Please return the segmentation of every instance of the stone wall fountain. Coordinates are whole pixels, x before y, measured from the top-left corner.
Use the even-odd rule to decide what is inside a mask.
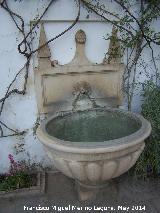
[[[44,146],[47,154],[50,158],[57,169],[67,176],[76,180],[79,199],[83,201],[93,198],[98,190],[106,185],[112,179],[119,176],[129,170],[135,163],[143,150],[145,145],[144,141],[149,135],[151,131],[150,123],[140,115],[118,109],[122,102],[122,77],[125,65],[121,63],[120,50],[120,46],[118,42],[110,42],[109,51],[110,55],[108,59],[104,59],[101,64],[93,64],[86,58],[84,49],[86,40],[86,36],[84,31],[80,30],[75,34],[76,46],[76,53],[74,59],[67,65],[59,65],[56,61],[50,62],[50,52],[47,46],[40,50],[38,54],[39,63],[38,67],[35,71],[35,81],[39,114],[47,113],[48,118],[43,121],[37,130],[37,136]],[[42,25],[40,37],[40,45],[46,42],[44,29]],[[117,48],[117,54],[112,57],[112,51]],[[116,36],[116,31],[113,27],[112,33]]]

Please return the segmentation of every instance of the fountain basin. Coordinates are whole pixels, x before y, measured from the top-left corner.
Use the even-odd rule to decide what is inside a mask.
[[[108,108],[97,108],[93,109],[89,109],[82,111],[74,111],[62,112],[52,116],[49,119],[45,120],[37,130],[37,135],[39,139],[43,144],[48,155],[57,169],[67,176],[76,180],[84,185],[91,186],[98,186],[103,185],[106,181],[119,176],[129,170],[135,163],[143,150],[145,145],[144,141],[149,135],[151,131],[151,126],[149,122],[140,115],[118,109]]]

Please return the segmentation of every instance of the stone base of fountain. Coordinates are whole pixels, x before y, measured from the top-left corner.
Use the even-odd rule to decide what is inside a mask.
[[[108,196],[114,198],[115,200],[118,194],[118,187],[115,181],[114,180],[110,180],[103,184],[97,185],[87,185],[78,181],[75,181],[76,189],[78,196],[78,200],[82,202],[85,201],[96,200],[96,199],[100,193],[103,193],[103,191],[108,191]]]

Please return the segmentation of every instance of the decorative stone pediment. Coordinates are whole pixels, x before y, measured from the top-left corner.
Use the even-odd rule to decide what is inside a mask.
[[[48,46],[49,45],[46,45],[38,51],[38,58],[50,58],[51,57],[50,50]],[[46,37],[44,29],[44,27],[42,24],[40,34],[39,47],[45,44],[47,40]]]
[[[87,39],[84,30],[80,30],[75,34],[76,50],[75,56],[69,64],[63,65],[59,65],[57,60],[50,61],[50,51],[48,45],[39,50],[38,55],[38,67],[35,71],[35,82],[37,98],[39,113],[47,113],[55,111],[68,110],[72,109],[72,105],[74,101],[74,97],[73,92],[76,84],[80,82],[85,82],[90,85],[91,89],[91,97],[98,105],[103,106],[107,106],[116,107],[121,104],[122,100],[122,77],[124,69],[124,64],[121,63],[120,51],[120,47],[118,39],[113,42],[111,39],[108,51],[109,55],[108,59],[105,58],[101,64],[95,64],[90,62],[87,58],[85,54],[85,43]],[[43,45],[46,41],[46,37],[43,25],[42,24],[41,29],[39,42],[39,46]],[[118,35],[114,27],[111,35],[116,36]],[[113,50],[115,47],[117,50],[117,54],[113,55]]]

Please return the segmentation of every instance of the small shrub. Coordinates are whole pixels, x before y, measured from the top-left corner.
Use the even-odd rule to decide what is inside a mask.
[[[148,81],[147,84],[145,84],[143,96],[144,96],[144,102],[142,105],[142,114],[145,118],[151,122],[152,127],[152,131],[150,136],[146,141],[146,145],[144,151],[140,157],[135,167],[135,172],[136,176],[140,176],[145,178],[148,177],[159,177],[160,175],[160,87],[155,85],[152,81]]]
[[[27,188],[34,185],[35,180],[35,176],[27,173],[26,170],[25,165],[21,164],[20,162],[16,162],[11,154],[8,155],[8,156],[10,163],[10,168],[9,173],[8,173],[4,175],[0,175],[0,191],[8,191],[17,189],[22,188]]]

